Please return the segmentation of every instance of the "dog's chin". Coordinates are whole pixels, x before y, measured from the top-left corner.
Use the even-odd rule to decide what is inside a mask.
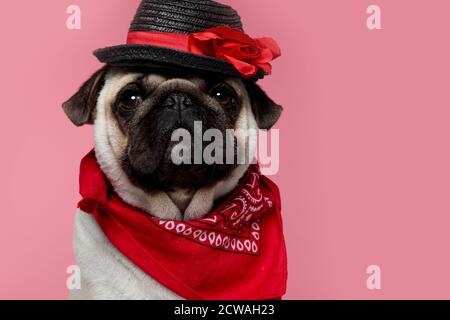
[[[201,188],[210,187],[229,176],[238,165],[232,164],[182,164],[178,165],[173,163],[170,157],[165,157],[152,172],[148,172],[146,165],[140,161],[136,163],[131,156],[126,156],[122,163],[122,167],[131,182],[137,187],[147,192],[158,191],[170,192],[182,189],[185,190],[197,190]],[[151,163],[149,166],[155,167]]]

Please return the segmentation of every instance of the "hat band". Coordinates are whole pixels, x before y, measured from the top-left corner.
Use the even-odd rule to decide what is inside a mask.
[[[159,32],[133,31],[128,34],[127,43],[131,45],[138,44],[169,48],[193,54],[211,57],[226,61],[232,65],[245,78],[251,78],[258,74],[259,70],[263,70],[265,74],[270,74],[272,68],[270,62],[281,55],[279,47],[273,39],[267,38],[254,39],[239,30],[225,26],[209,29],[202,32],[188,34],[182,34]]]
[[[138,31],[128,33],[127,44],[137,44],[150,45],[169,48],[182,51],[187,51],[189,47],[189,35],[181,34],[170,33],[158,32],[144,32]]]

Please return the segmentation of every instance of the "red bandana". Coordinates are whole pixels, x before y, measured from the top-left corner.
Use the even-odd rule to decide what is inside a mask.
[[[169,289],[186,299],[229,300],[254,300],[279,299],[285,294],[287,273],[286,251],[282,228],[279,190],[274,183],[260,174],[257,166],[252,165],[235,190],[215,209],[202,220],[185,222],[179,221],[164,221],[151,216],[123,202],[113,191],[101,170],[92,151],[81,161],[80,184],[80,192],[83,198],[78,205],[82,211],[93,214],[105,234],[115,247],[150,276]]]

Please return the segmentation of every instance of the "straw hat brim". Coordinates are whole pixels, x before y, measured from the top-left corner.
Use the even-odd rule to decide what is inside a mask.
[[[100,62],[115,66],[122,66],[162,68],[178,68],[189,69],[201,72],[218,74],[230,77],[242,77],[240,73],[232,65],[225,61],[212,57],[204,56],[182,51],[169,48],[149,45],[132,44],[108,47],[96,50],[94,54]],[[252,80],[260,79],[265,75],[262,70]]]

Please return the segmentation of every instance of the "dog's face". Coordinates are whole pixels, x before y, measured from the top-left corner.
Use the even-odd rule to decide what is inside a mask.
[[[194,190],[207,187],[227,178],[237,166],[239,153],[235,151],[240,147],[248,154],[249,148],[254,152],[255,146],[251,146],[250,136],[235,134],[229,140],[230,130],[269,129],[278,120],[282,109],[269,98],[256,84],[239,79],[207,75],[197,75],[190,72],[176,71],[164,72],[146,69],[105,67],[92,76],[71,99],[64,104],[64,110],[75,125],[95,124],[97,157],[102,167],[109,167],[113,175],[125,175],[134,186],[145,191],[173,191],[179,189]],[[209,128],[221,133],[223,150],[223,160],[218,163],[194,162],[194,153],[200,151],[202,155],[209,142],[202,140],[203,135]],[[191,164],[175,164],[173,160],[173,148],[180,143],[173,140],[173,133],[179,129],[183,129],[191,135],[190,148],[192,159]],[[232,151],[234,161],[224,157]]]

